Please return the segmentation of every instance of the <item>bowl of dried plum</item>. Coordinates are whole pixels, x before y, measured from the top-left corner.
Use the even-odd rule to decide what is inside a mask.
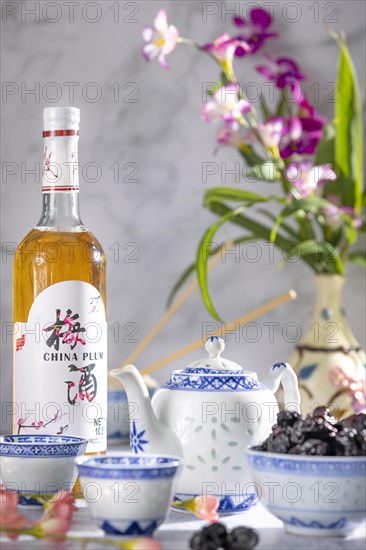
[[[281,410],[269,436],[261,445],[247,448],[247,457],[258,498],[266,508],[283,522],[286,531],[290,533],[313,536],[343,536],[348,534],[364,522],[366,503],[366,414],[360,413],[338,421],[326,407],[318,407],[304,418],[296,412]]]

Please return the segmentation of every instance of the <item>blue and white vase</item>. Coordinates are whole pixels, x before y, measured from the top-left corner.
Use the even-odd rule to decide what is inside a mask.
[[[366,406],[365,375],[365,354],[349,327],[345,310],[342,306],[341,293],[345,280],[342,276],[325,274],[315,276],[316,290],[316,296],[315,307],[309,327],[304,337],[296,347],[289,360],[298,376],[300,390],[302,401],[302,413],[306,414],[319,405],[326,405],[330,407],[335,415],[340,418],[364,411]]]

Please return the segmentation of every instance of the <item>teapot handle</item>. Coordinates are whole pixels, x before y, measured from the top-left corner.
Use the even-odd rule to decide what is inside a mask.
[[[270,369],[267,377],[263,383],[274,393],[276,392],[281,384],[283,389],[285,408],[289,410],[294,410],[301,414],[301,398],[298,386],[298,380],[296,374],[289,363],[282,362],[278,363],[275,363]]]

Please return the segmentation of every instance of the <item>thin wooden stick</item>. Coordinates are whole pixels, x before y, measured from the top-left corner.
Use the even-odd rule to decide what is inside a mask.
[[[123,362],[124,365],[134,363],[137,358],[145,349],[163,328],[173,316],[177,312],[196,289],[198,285],[197,277],[192,280],[192,281],[162,317],[159,321],[151,330],[147,335],[137,346],[134,350]],[[210,259],[207,266],[209,271],[219,262],[221,255],[219,251]],[[225,248],[229,249],[233,247],[235,243],[231,240],[226,242]]]
[[[234,321],[224,326],[219,330],[212,334],[213,335],[224,336],[226,333],[231,331],[241,325],[245,324],[254,319],[264,315],[267,313],[289,301],[296,299],[297,296],[295,290],[289,290],[288,292],[277,297],[271,300],[265,304],[248,313]],[[152,364],[148,367],[142,370],[141,374],[146,375],[156,371],[162,367],[177,360],[201,347],[203,343],[202,339],[198,339],[192,343],[160,360]]]

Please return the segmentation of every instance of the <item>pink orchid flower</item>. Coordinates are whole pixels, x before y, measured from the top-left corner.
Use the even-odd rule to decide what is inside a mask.
[[[75,504],[75,500],[72,494],[65,490],[60,490],[57,494],[52,497],[45,505],[45,511],[43,515],[42,520],[47,520],[53,518],[62,518],[70,522],[73,516],[73,513],[78,510],[77,506]]]
[[[301,118],[291,116],[286,122],[285,126],[284,126],[282,138],[280,142],[280,153],[282,158],[290,158],[294,153],[303,154],[314,154],[318,143],[323,135],[323,123],[318,119],[309,117]]]
[[[313,119],[319,122],[323,125],[327,123],[328,119],[317,112],[314,107],[306,97],[300,86],[298,82],[294,81],[289,82],[288,91],[289,89],[289,97],[293,103],[297,104],[299,108],[298,116],[301,118],[308,118]]]
[[[219,499],[212,495],[202,495],[204,496],[199,496],[193,499],[193,504],[192,509],[193,513],[202,519],[209,521],[214,522],[218,521],[219,517],[217,512],[219,505]]]
[[[277,33],[268,31],[272,23],[272,17],[268,11],[259,7],[253,7],[249,13],[249,17],[246,19],[236,15],[233,19],[234,24],[239,28],[240,36],[237,37],[248,43],[250,48],[249,53],[254,54],[262,47],[268,38],[276,37]],[[248,52],[240,46],[238,46],[235,55],[240,57],[246,55]]]
[[[8,513],[13,513],[17,511],[18,500],[18,496],[16,492],[11,490],[6,489],[2,484],[0,487],[0,511],[1,517]]]
[[[1,486],[0,491],[0,529],[8,529],[7,536],[12,539],[16,539],[20,534],[16,532],[11,532],[11,529],[15,531],[25,529],[29,527],[31,523],[29,519],[19,513],[17,508],[18,502],[18,496],[16,492],[8,490]]]
[[[342,223],[342,219],[346,215],[350,221],[353,226],[357,229],[361,228],[362,222],[359,216],[355,213],[355,209],[352,207],[340,207],[340,200],[338,196],[329,194],[325,198],[332,204],[326,207],[322,211],[324,216],[325,222],[329,227],[334,228],[339,227]]]
[[[266,65],[261,65],[256,67],[256,70],[266,78],[275,82],[276,86],[281,89],[285,88],[289,83],[304,80],[304,76],[301,72],[296,62],[292,58],[286,57],[281,57],[275,58],[268,54],[266,56]]]
[[[241,126],[238,121],[234,120],[235,121],[228,122],[222,127],[218,130],[217,135],[217,143],[220,145],[225,145],[232,146],[239,149],[245,147],[243,148],[248,148],[245,139],[245,135]]]
[[[52,518],[39,521],[35,523],[33,528],[35,532],[38,532],[43,539],[50,540],[59,541],[64,539],[70,527],[70,523],[67,519],[60,517],[52,517]]]
[[[152,538],[147,538],[143,537],[130,541],[126,541],[125,547],[129,550],[160,550],[163,548],[162,547],[161,543],[157,540]]]
[[[257,126],[257,131],[261,138],[264,145],[270,149],[277,148],[279,144],[284,131],[284,119],[281,117],[273,117],[262,123]],[[253,132],[247,132],[248,139],[254,141],[255,139]]]
[[[366,382],[364,377],[358,378],[356,380],[352,374],[347,374],[343,368],[337,366],[332,368],[329,375],[332,382],[337,388],[342,389],[348,390],[352,398],[352,403],[356,413],[364,412],[366,408]]]
[[[244,50],[249,51],[250,49],[249,45],[244,41],[237,38],[233,38],[227,33],[226,33],[216,38],[212,43],[208,43],[202,46],[202,49],[210,52],[213,57],[224,67],[226,67],[228,63],[231,66],[237,47],[241,46]]]
[[[238,83],[230,83],[222,87],[212,95],[213,99],[207,102],[202,106],[201,115],[202,120],[209,122],[216,122],[222,120],[225,122],[231,122],[237,120],[242,120],[243,113],[249,112],[252,108],[251,103],[244,99],[239,99],[238,95],[239,87]]]
[[[297,163],[293,162],[287,166],[286,173],[287,179],[291,182],[297,198],[305,198],[312,194],[319,186],[327,182],[336,180],[336,175],[329,164],[319,165],[321,166],[315,166],[309,161],[302,161]]]
[[[218,512],[217,511],[219,507],[220,501],[216,496],[212,495],[202,495],[186,501],[174,501],[173,504],[174,507],[184,509],[191,512],[201,519],[213,522],[217,522],[219,518]]]
[[[165,56],[171,53],[175,49],[179,36],[177,28],[172,25],[168,25],[166,10],[161,9],[158,13],[154,21],[154,28],[149,26],[145,26],[142,33],[143,38],[146,43],[142,49],[142,54],[146,61],[150,61],[158,56],[158,61],[163,68],[168,69],[169,67],[165,60]]]
[[[44,505],[45,509],[44,513],[40,520],[35,523],[35,527],[43,537],[49,540],[59,540],[64,538],[70,527],[74,511],[78,509],[75,505],[75,499],[68,491],[62,490],[55,495]]]

